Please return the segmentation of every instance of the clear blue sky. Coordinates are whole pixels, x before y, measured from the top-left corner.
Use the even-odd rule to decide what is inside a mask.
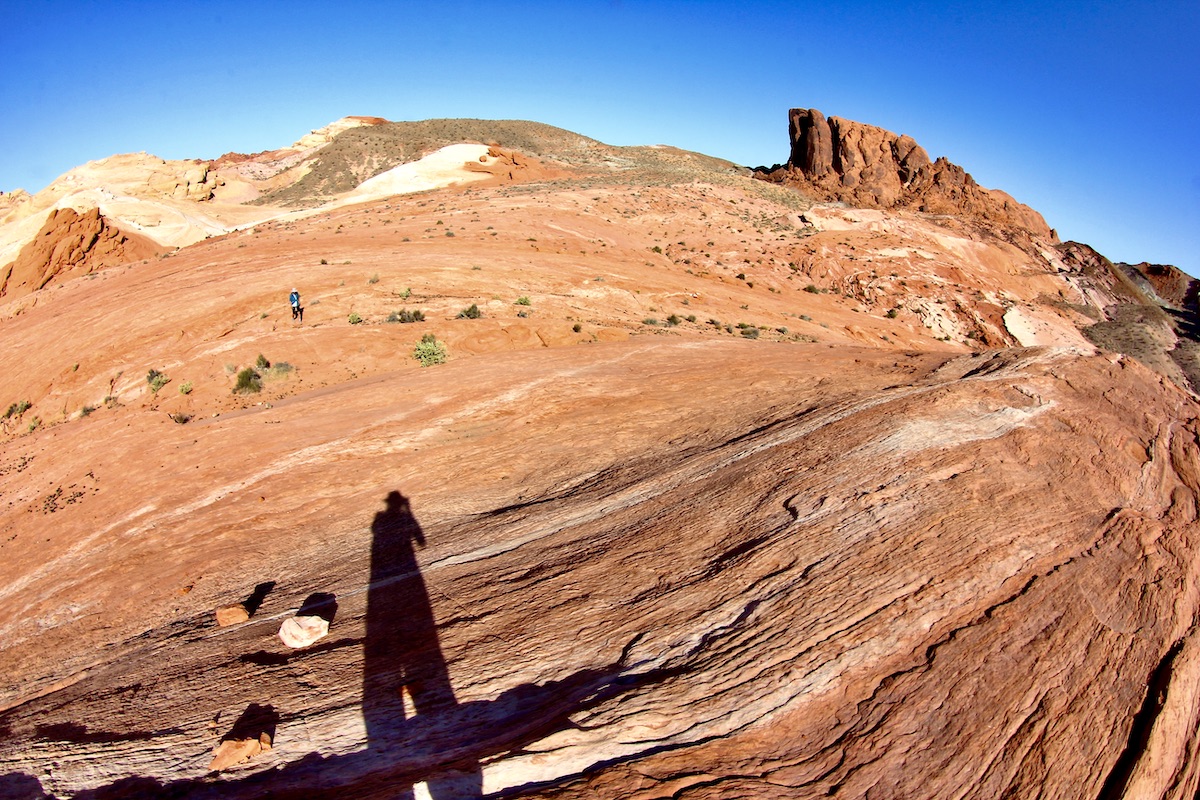
[[[786,113],[790,107],[808,107],[911,135],[929,151],[962,165],[984,186],[1003,189],[1042,213],[1063,238],[1087,242],[1114,260],[1172,263],[1200,276],[1200,4],[1195,0],[1144,2],[758,2],[668,2],[664,0],[581,0],[577,2],[203,2],[76,2],[0,0],[0,190],[38,190],[75,165],[116,153],[144,150],[166,158],[211,158],[228,151],[250,152],[282,146],[344,115],[357,114],[407,120],[454,116],[529,119],[560,126],[616,145],[665,143],[753,166],[784,161],[788,152]]]

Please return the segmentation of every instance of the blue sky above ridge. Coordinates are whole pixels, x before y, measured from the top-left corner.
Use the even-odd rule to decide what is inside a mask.
[[[201,158],[280,147],[344,115],[361,114],[404,120],[450,117],[528,119],[555,125],[613,144],[669,144],[757,167],[787,159],[787,109],[808,107],[912,136],[931,153],[959,163],[984,186],[1002,189],[1041,212],[1063,238],[1086,242],[1114,260],[1171,263],[1200,275],[1200,77],[1200,7],[1190,2],[983,2],[967,5],[926,2],[660,2],[629,0],[506,3],[314,2],[10,2],[3,5],[0,46],[7,62],[0,80],[0,190],[38,190],[74,166],[115,153],[145,151],[167,158]]]

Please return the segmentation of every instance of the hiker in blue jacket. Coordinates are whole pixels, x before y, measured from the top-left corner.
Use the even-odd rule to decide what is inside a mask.
[[[291,306],[293,319],[299,319],[302,323],[303,319],[303,309],[300,304],[300,296],[297,289],[293,288],[289,296],[289,301]]]

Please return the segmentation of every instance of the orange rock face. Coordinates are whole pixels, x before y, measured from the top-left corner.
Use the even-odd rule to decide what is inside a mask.
[[[1025,229],[1045,238],[1055,238],[1040,214],[1003,193],[982,188],[962,168],[941,157],[935,161],[910,137],[897,135],[877,127],[835,117],[827,118],[817,109],[794,109],[789,111],[789,128],[792,145],[789,161],[783,166],[760,173],[765,179],[795,185],[820,199],[841,201],[868,208],[909,208],[927,213],[957,215],[1007,227]]]
[[[0,296],[19,297],[42,288],[53,281],[87,274],[102,268],[152,257],[159,252],[158,246],[142,236],[124,232],[109,223],[95,208],[80,215],[70,208],[53,211],[36,238],[22,249],[16,260],[0,270]]]
[[[574,166],[541,138],[537,157],[499,144],[484,164],[501,172],[495,179],[288,215],[141,263],[125,263],[0,302],[0,597],[0,797],[532,797],[555,798],[1058,797],[1193,798],[1200,782],[1196,732],[1200,724],[1200,402],[1170,365],[1095,348],[1084,338],[1115,307],[1139,309],[1146,299],[1094,250],[1019,233],[1045,250],[1037,257],[964,217],[932,219],[910,209],[829,205],[681,150],[573,145]],[[328,624],[328,634],[294,650],[277,633],[297,616]],[[446,362],[421,366],[419,345],[440,343]],[[239,623],[225,626],[213,612],[234,602]],[[290,289],[299,289],[305,318],[291,319]],[[924,168],[914,149],[897,161]]]

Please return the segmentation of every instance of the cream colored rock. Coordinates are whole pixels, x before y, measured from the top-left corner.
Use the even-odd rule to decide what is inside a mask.
[[[328,634],[329,628],[328,621],[318,616],[296,616],[285,619],[279,630],[279,638],[289,647],[296,649],[304,648],[316,642]]]

